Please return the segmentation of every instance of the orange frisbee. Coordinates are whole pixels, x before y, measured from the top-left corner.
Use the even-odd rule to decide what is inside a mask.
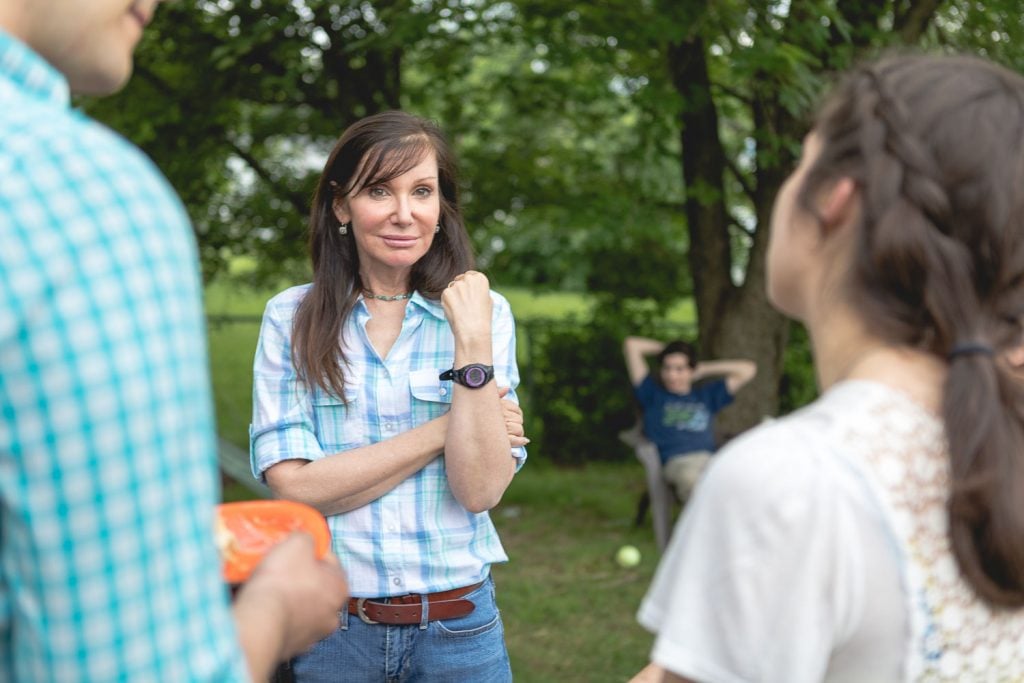
[[[310,534],[314,538],[316,557],[323,558],[330,548],[330,533],[324,516],[313,507],[298,502],[283,500],[255,500],[219,504],[216,511],[215,536],[222,556],[224,578],[228,583],[237,584],[246,580],[270,548],[293,532],[300,531]]]

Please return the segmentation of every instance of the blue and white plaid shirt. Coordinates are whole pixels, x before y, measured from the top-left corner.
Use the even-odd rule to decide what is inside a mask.
[[[290,288],[271,299],[265,312],[254,365],[254,414],[251,432],[253,471],[259,477],[274,464],[290,459],[316,460],[325,457],[344,457],[343,451],[383,441],[446,413],[450,409],[452,382],[439,380],[437,375],[453,366],[454,338],[440,302],[427,299],[416,292],[408,302],[399,337],[383,362],[368,341],[365,326],[371,315],[360,299],[341,334],[346,356],[346,404],[318,388],[311,390],[298,380],[291,359],[291,331],[294,312],[310,285]],[[352,596],[374,597],[439,591],[469,585],[487,577],[490,563],[508,561],[488,513],[471,514],[454,498],[448,485],[442,456],[383,496],[359,509],[328,517],[335,552],[347,572]],[[514,322],[507,299],[492,291],[493,362],[498,386],[510,387],[509,399],[520,379],[516,362]],[[527,456],[523,448],[511,451],[520,466]]]
[[[69,108],[69,86],[63,76],[22,43],[0,32],[0,442],[0,681],[247,681],[212,533],[212,515],[219,496],[204,325],[194,239],[181,203],[147,158],[118,136]]]

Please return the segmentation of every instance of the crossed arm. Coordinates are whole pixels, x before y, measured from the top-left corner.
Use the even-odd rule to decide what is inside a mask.
[[[522,412],[514,402],[503,398],[508,390],[491,382],[478,390],[454,385],[450,412],[387,440],[345,451],[343,458],[295,459],[279,462],[265,471],[267,483],[278,496],[311,504],[326,515],[338,514],[362,507],[387,493],[444,453],[446,474],[453,494],[471,513],[490,509],[498,502],[513,477],[517,462],[509,450],[526,445]],[[471,271],[457,278],[441,297],[455,337],[455,367],[472,362],[493,364],[493,354],[515,357],[510,313],[496,336],[508,343],[492,351],[491,308],[490,290],[485,275]],[[280,349],[286,348],[287,327],[267,322],[260,338],[275,351],[263,351],[265,362],[272,372],[288,374]]]
[[[279,463],[266,470],[267,483],[277,495],[312,505],[326,515],[338,514],[361,507],[377,499],[420,470],[446,450],[451,414],[448,413],[387,440],[345,452],[345,458],[324,458],[316,461],[288,460]],[[522,446],[528,443],[523,431],[523,415],[518,405],[502,398],[500,403],[507,446],[503,454],[510,461],[507,448]],[[515,464],[509,461],[508,481]],[[495,392],[499,397],[505,394],[505,389]]]

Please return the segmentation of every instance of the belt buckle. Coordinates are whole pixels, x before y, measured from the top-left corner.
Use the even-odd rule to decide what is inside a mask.
[[[381,623],[380,622],[370,619],[365,611],[365,603],[368,598],[358,598],[356,603],[358,616],[364,623],[372,625]]]

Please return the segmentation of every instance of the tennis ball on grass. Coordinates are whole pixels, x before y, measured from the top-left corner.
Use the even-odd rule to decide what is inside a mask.
[[[637,566],[641,560],[641,553],[634,545],[625,545],[619,548],[615,556],[616,561],[622,568],[631,568]]]

